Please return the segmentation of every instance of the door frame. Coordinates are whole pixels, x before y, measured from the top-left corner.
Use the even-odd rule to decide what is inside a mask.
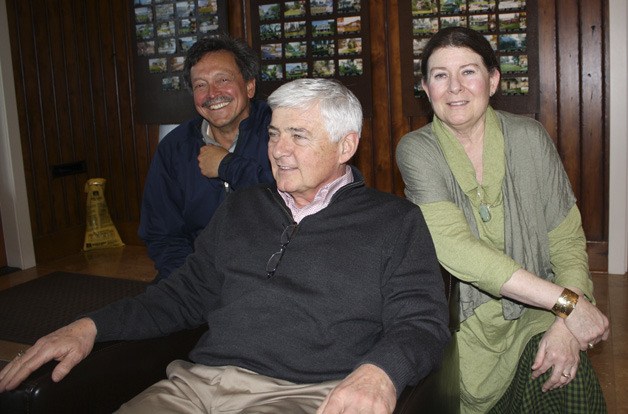
[[[3,236],[8,265],[22,269],[34,267],[36,263],[29,212],[21,145],[18,115],[9,36],[6,0],[0,0],[0,46],[0,214],[3,224]]]
[[[610,110],[609,191],[609,223],[608,258],[608,273],[615,274],[625,274],[628,270],[628,170],[627,166],[628,160],[628,86],[626,82],[628,75],[628,30],[626,26],[628,19],[628,6],[625,0],[609,0],[609,44],[610,99],[609,104]]]

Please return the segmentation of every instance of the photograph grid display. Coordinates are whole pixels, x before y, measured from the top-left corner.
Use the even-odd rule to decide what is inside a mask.
[[[215,35],[226,30],[221,24],[219,5],[218,0],[188,0],[184,1],[162,0],[134,0],[134,11],[135,34],[138,60],[138,64],[143,65],[138,72],[142,72],[147,75],[158,76],[162,92],[181,90],[184,86],[182,77],[183,63],[187,50],[195,43],[198,38]]]
[[[302,77],[324,77],[361,76],[364,72],[363,52],[362,47],[363,41],[362,0],[309,0],[281,1],[258,1],[255,12],[259,25],[260,55],[262,62],[261,81],[287,81]]]
[[[413,92],[415,97],[425,97],[421,84],[421,63],[422,51],[430,37],[440,29],[455,26],[467,27],[482,33],[493,47],[500,62],[501,78],[499,93],[505,96],[527,95],[529,91],[528,22],[528,0],[410,0],[410,11],[412,18],[412,44]]]
[[[263,95],[268,95],[281,84],[296,79],[305,77],[320,78],[335,78],[351,89],[361,101],[366,113],[370,113],[370,57],[368,47],[368,0],[260,0],[251,5],[253,41],[254,49],[259,50],[261,62],[261,74],[258,88]]]

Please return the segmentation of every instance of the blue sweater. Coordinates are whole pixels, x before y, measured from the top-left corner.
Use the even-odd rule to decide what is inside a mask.
[[[252,101],[249,117],[240,123],[238,140],[234,152],[223,159],[219,167],[219,178],[209,179],[201,174],[197,158],[204,143],[201,128],[203,119],[199,117],[180,125],[172,131],[160,142],[151,164],[144,188],[139,229],[138,233],[147,246],[149,255],[158,271],[157,280],[166,277],[174,270],[183,264],[185,259],[193,250],[194,240],[206,226],[219,205],[223,202],[227,193],[225,182],[229,185],[230,191],[261,183],[272,183],[273,179],[267,154],[268,142],[268,127],[271,117],[271,110],[264,101]]]
[[[383,369],[393,381],[399,394],[408,383],[415,383],[440,364],[443,349],[449,339],[448,314],[442,279],[431,238],[420,209],[408,201],[364,186],[358,171],[354,169],[355,182],[340,189],[326,208],[303,219],[291,239],[273,276],[267,277],[266,265],[271,255],[280,249],[283,229],[294,220],[274,186],[262,185],[233,193],[219,208],[205,231],[197,238],[195,251],[171,277],[151,286],[140,296],[118,302],[91,315],[97,326],[98,340],[133,339],[164,335],[182,328],[208,324],[209,328],[189,356],[194,362],[211,366],[235,365],[269,376],[299,383],[310,383],[343,378],[361,364],[372,363]]]

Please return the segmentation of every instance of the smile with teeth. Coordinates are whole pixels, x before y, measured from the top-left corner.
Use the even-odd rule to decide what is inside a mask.
[[[464,105],[468,102],[466,101],[457,101],[453,102],[449,102],[448,105],[453,106],[459,106]]]
[[[203,107],[207,108],[211,110],[218,110],[225,107],[226,106],[232,101],[230,100],[225,100],[221,99],[220,101],[213,101],[215,102],[208,101],[204,102]]]
[[[228,102],[223,102],[219,103],[212,105],[209,106],[209,109],[214,110],[220,109],[228,105],[230,103]]]

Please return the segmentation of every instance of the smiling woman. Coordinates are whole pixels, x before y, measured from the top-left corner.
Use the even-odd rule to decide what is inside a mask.
[[[462,412],[469,413],[541,412],[540,407],[576,404],[582,412],[600,412],[605,409],[600,386],[584,351],[609,337],[608,319],[592,303],[592,283],[589,274],[585,239],[579,212],[571,186],[555,147],[545,130],[533,119],[493,110],[489,101],[499,85],[499,65],[492,48],[484,36],[473,30],[460,27],[439,30],[425,46],[421,66],[424,87],[434,111],[432,123],[403,137],[397,148],[397,160],[406,188],[406,196],[421,207],[433,238],[440,263],[461,280],[461,310],[460,351]]]

